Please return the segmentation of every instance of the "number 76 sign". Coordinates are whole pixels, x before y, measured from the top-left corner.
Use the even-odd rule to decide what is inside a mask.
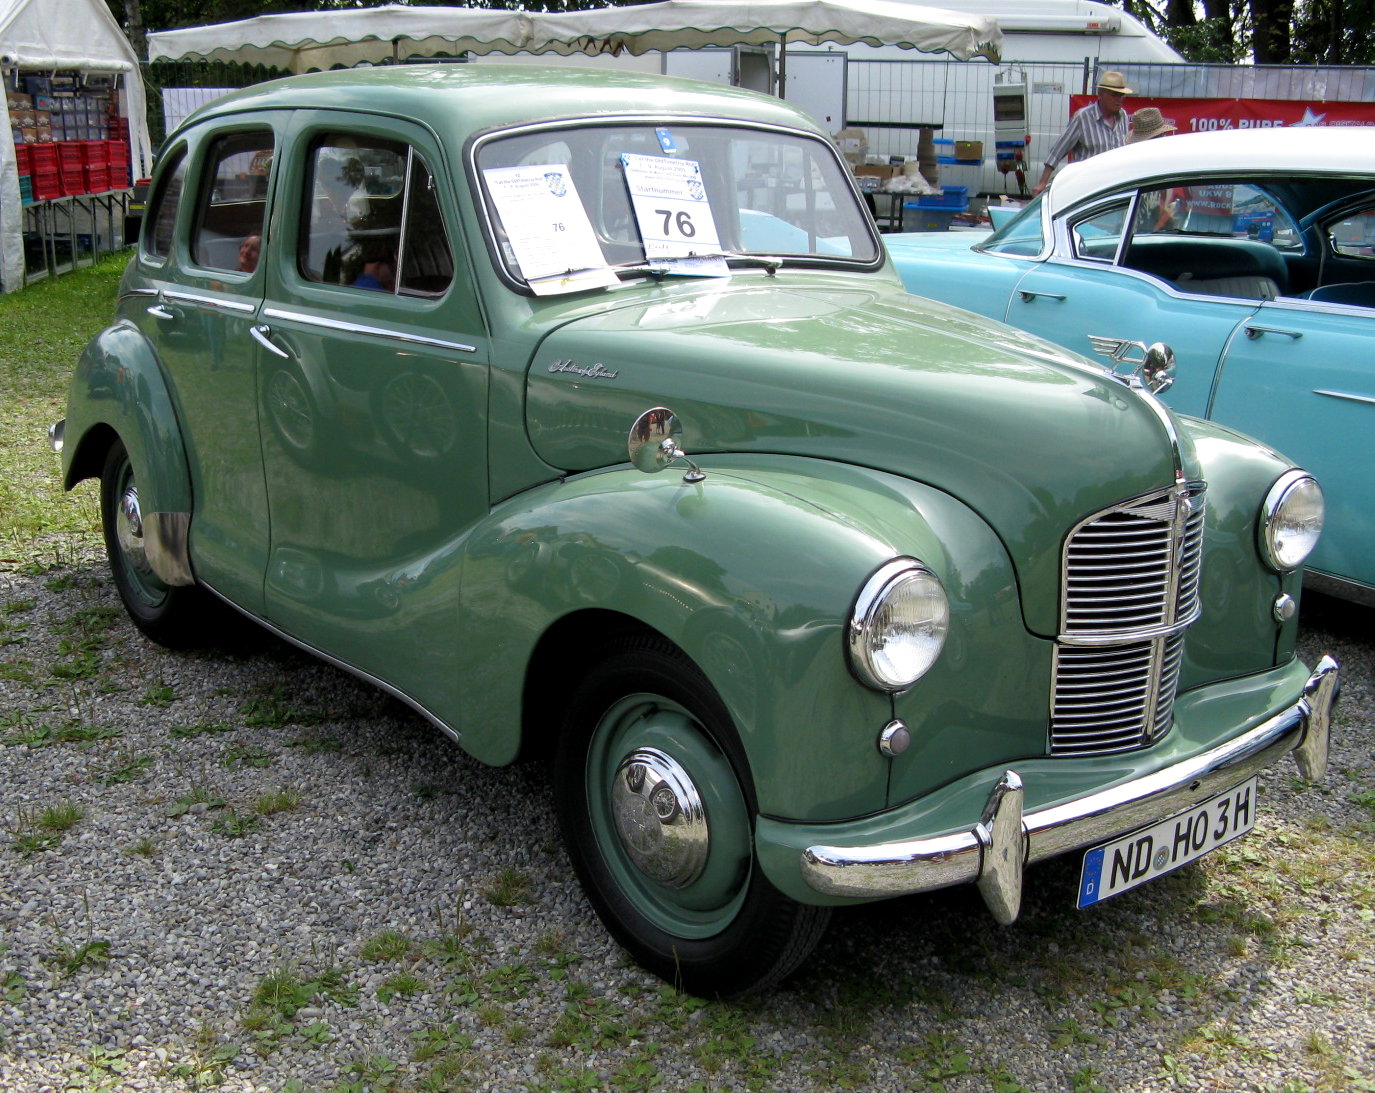
[[[621,159],[632,204],[643,242],[646,259],[719,255],[720,243],[698,161],[636,154],[622,154]]]

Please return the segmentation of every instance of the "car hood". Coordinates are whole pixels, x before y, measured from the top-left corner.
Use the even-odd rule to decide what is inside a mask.
[[[1081,358],[1010,327],[910,295],[896,285],[856,287],[855,279],[829,279],[823,284],[780,277],[745,286],[740,278],[668,288],[654,299],[571,320],[544,339],[530,365],[527,388],[527,432],[541,458],[570,473],[626,463],[630,425],[647,409],[664,405],[680,417],[683,448],[710,469],[712,453],[785,453],[886,470],[946,491],[978,512],[999,533],[1025,585],[1058,596],[1059,547],[1067,531],[1085,515],[1175,481],[1175,460],[1160,408]],[[1037,630],[1054,632],[1054,610],[1035,611]]]

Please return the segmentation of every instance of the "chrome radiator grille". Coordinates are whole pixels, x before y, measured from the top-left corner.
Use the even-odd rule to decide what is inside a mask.
[[[1078,525],[1067,539],[1063,556],[1061,630],[1056,651],[1050,746],[1052,754],[1088,755],[1117,752],[1147,745],[1169,730],[1183,652],[1183,631],[1198,615],[1204,508],[1202,483],[1149,494],[1099,513]]]

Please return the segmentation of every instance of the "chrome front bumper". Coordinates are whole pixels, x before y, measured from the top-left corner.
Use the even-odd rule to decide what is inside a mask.
[[[969,830],[941,836],[861,846],[810,845],[802,854],[801,873],[812,889],[830,896],[880,898],[927,891],[963,883],[976,883],[995,918],[1004,924],[1014,921],[1020,910],[1023,870],[1027,864],[1109,840],[1187,810],[1271,766],[1292,750],[1301,774],[1310,781],[1320,781],[1326,772],[1331,713],[1338,691],[1338,665],[1325,655],[1306,681],[1301,698],[1294,705],[1225,744],[1141,778],[1047,808],[1023,812],[1024,787],[1018,773],[1008,769],[990,795],[979,823]]]

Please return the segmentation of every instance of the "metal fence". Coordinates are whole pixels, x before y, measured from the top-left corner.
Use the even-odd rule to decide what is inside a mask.
[[[969,186],[971,191],[1018,193],[1020,189],[1014,178],[999,173],[994,166],[993,92],[996,82],[1025,83],[1027,94],[1028,167],[1038,174],[1041,158],[1068,123],[1070,95],[1089,92],[1096,83],[1097,70],[1092,62],[1008,62],[998,66],[976,62],[851,58],[847,66],[846,115],[849,125],[866,130],[870,156],[916,156],[920,126],[939,126],[938,138],[985,142],[985,163],[981,166],[947,165],[942,171],[942,182]],[[1248,66],[1113,62],[1137,93],[1154,98],[1271,99],[1310,102],[1375,100],[1375,67]]]

